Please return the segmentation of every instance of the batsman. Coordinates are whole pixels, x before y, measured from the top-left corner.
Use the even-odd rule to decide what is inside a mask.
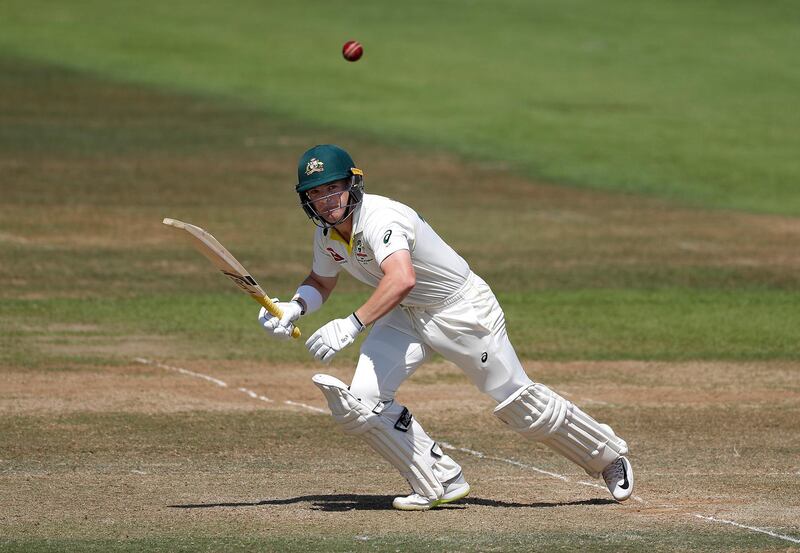
[[[544,384],[533,382],[526,374],[507,335],[504,313],[490,288],[414,209],[385,197],[364,193],[363,174],[346,151],[335,145],[318,145],[305,152],[299,160],[296,190],[305,213],[316,224],[311,271],[290,301],[277,303],[284,315],[276,318],[262,309],[258,320],[270,336],[288,340],[299,317],[318,310],[334,290],[341,269],[375,289],[365,303],[346,316],[328,322],[309,337],[305,345],[317,360],[327,362],[369,327],[350,386],[332,376],[319,374],[312,378],[327,400],[334,419],[345,433],[360,437],[400,472],[410,485],[412,494],[394,498],[393,507],[402,510],[425,510],[466,497],[471,489],[460,467],[426,432],[408,408],[394,400],[399,386],[435,352],[459,366],[477,388],[498,402],[493,414],[521,435],[552,448],[596,478],[603,478],[613,498],[621,502],[631,497],[634,481],[627,445],[608,425],[599,422]]]

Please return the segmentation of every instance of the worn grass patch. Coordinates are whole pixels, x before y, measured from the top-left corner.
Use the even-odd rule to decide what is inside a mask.
[[[225,379],[225,389],[192,376],[148,365],[130,365],[126,370],[85,368],[82,374],[32,371],[28,391],[42,398],[35,409],[6,411],[18,399],[20,384],[0,396],[0,447],[0,482],[5,508],[0,523],[6,549],[52,550],[62,547],[84,550],[174,549],[359,550],[507,550],[577,548],[676,550],[781,550],[786,540],[697,518],[698,514],[767,529],[790,537],[797,534],[796,452],[800,437],[793,423],[800,407],[800,389],[788,386],[797,370],[795,364],[545,364],[527,369],[620,431],[630,443],[637,474],[636,499],[619,506],[607,498],[605,490],[585,486],[586,475],[547,449],[517,438],[490,415],[492,404],[464,381],[448,377],[458,370],[447,364],[424,367],[402,388],[400,399],[462,465],[474,491],[469,498],[439,512],[403,514],[389,508],[393,495],[404,492],[407,484],[362,442],[342,434],[328,416],[284,403],[289,398],[320,408],[325,402],[309,381],[313,368],[227,362],[218,366],[188,365],[194,372]],[[271,403],[259,402],[238,390],[242,385],[271,397]],[[687,380],[703,375],[694,393],[687,392]],[[608,383],[614,374],[623,376],[618,385]],[[565,475],[556,479],[542,470]]]
[[[400,551],[415,552],[468,551],[493,552],[529,552],[532,548],[540,551],[587,550],[603,552],[634,551],[649,552],[699,551],[786,551],[785,545],[777,544],[768,537],[757,535],[742,537],[730,532],[714,532],[701,535],[689,535],[676,532],[620,532],[599,536],[594,534],[574,532],[568,534],[547,532],[516,533],[512,535],[482,531],[478,533],[453,533],[433,539],[426,535],[375,535],[368,532],[355,535],[333,535],[326,533],[303,537],[254,537],[232,536],[210,537],[204,535],[155,539],[97,540],[40,539],[36,540],[0,540],[0,545],[5,551],[44,552],[76,551],[97,552],[113,551],[126,552],[151,551],[182,552],[248,551],[301,552],[311,551],[338,552]]]

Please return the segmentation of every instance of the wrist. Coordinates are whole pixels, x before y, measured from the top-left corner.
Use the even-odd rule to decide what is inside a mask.
[[[316,287],[306,284],[302,284],[297,290],[291,301],[296,301],[302,307],[302,315],[313,313],[321,307],[324,301],[322,295]]]
[[[359,333],[365,329],[366,328],[364,324],[360,320],[355,312],[353,312],[348,318],[350,321],[352,323]]]
[[[306,315],[307,307],[305,304],[302,300],[302,298],[295,298],[291,300],[291,303],[297,304],[299,306],[300,310],[300,316]]]

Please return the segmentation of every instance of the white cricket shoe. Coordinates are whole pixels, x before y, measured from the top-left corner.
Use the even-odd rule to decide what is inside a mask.
[[[631,496],[634,486],[634,477],[632,467],[630,463],[626,457],[621,456],[604,469],[602,475],[605,482],[614,499],[620,502],[626,500]]]
[[[427,510],[448,503],[464,498],[470,493],[470,486],[463,477],[463,473],[459,473],[458,476],[445,483],[444,492],[441,498],[432,500],[415,493],[404,497],[396,497],[393,501],[393,507],[398,510],[417,511]]]

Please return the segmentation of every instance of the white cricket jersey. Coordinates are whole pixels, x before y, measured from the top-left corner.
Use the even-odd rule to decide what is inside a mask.
[[[401,304],[407,306],[424,306],[440,303],[460,290],[471,272],[468,263],[439,237],[433,229],[411,208],[399,202],[378,195],[366,194],[353,215],[353,230],[349,244],[333,229],[317,229],[314,242],[313,272],[323,277],[335,277],[342,268],[357,279],[372,287],[377,287],[383,275],[380,265],[390,254],[403,249],[409,251],[416,276],[416,284]]]

